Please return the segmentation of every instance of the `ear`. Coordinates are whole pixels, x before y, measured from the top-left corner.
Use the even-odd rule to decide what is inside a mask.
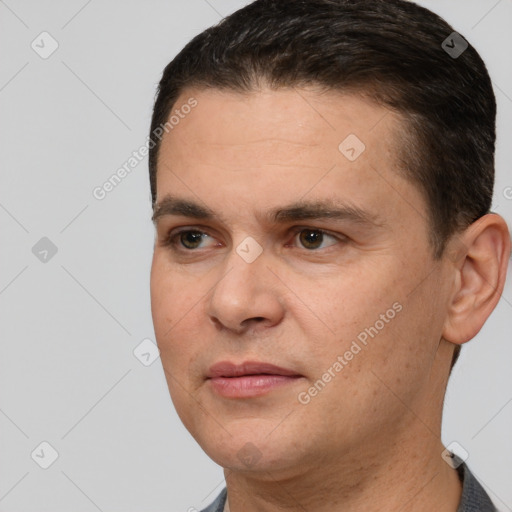
[[[511,247],[510,234],[506,223],[502,217],[496,214],[487,214],[480,218],[472,224],[461,234],[454,236],[451,244],[457,248],[454,259],[454,269],[455,275],[453,290],[448,305],[448,310],[443,332],[444,339],[455,344],[462,344],[473,338],[480,330],[500,299],[504,287]]]

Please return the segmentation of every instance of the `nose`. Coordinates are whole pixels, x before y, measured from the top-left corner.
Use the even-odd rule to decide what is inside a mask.
[[[282,284],[273,271],[269,267],[270,259],[264,251],[253,261],[248,262],[236,252],[236,246],[225,261],[223,276],[218,280],[211,293],[208,304],[208,314],[217,327],[226,329],[241,335],[249,329],[260,330],[279,324],[283,317],[285,311],[282,294]]]

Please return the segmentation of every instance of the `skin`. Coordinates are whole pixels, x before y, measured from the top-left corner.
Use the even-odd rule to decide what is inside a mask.
[[[182,422],[207,454],[225,469],[230,512],[298,510],[319,511],[456,511],[462,490],[457,474],[440,456],[444,449],[440,438],[442,406],[454,346],[473,338],[497,303],[503,288],[510,245],[506,224],[498,215],[487,215],[451,240],[441,261],[433,260],[426,203],[419,189],[396,171],[397,136],[402,120],[396,115],[360,96],[301,88],[238,93],[213,90],[186,90],[175,104],[182,105],[193,95],[199,105],[162,139],[157,171],[157,206],[167,194],[196,202],[218,213],[218,219],[206,220],[174,215],[157,215],[154,255],[151,273],[151,302],[156,336],[171,397]],[[205,376],[211,364],[227,360],[239,363],[249,360],[266,361],[295,371],[303,377],[259,397],[229,400],[215,393]],[[313,201],[332,199],[375,215],[376,225],[345,219],[311,219],[277,224],[265,218],[265,212],[300,200]],[[403,307],[306,405],[298,400],[349,348],[360,332],[376,323],[396,302]],[[187,249],[177,237],[175,247],[164,243],[180,227],[206,233],[197,248]],[[349,161],[337,147],[350,134],[355,134],[367,146],[355,161]],[[248,264],[235,250],[250,235],[263,249],[256,260]],[[328,233],[311,248],[299,229],[322,229]]]

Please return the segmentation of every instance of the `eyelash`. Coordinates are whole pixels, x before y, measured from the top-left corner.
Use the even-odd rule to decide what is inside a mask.
[[[180,236],[185,233],[196,233],[210,235],[206,232],[199,229],[186,228],[167,235],[163,243],[164,246],[169,247],[174,251],[179,252],[191,253],[200,250],[199,248],[191,249],[182,246],[178,248],[180,241]],[[327,236],[337,240],[337,243],[342,243],[346,241],[346,237],[332,234],[329,232],[319,228],[301,226],[302,227],[295,227],[292,233],[294,238],[300,233],[304,231],[310,231],[319,233],[323,236]],[[317,252],[323,249],[308,249],[304,247],[302,248],[308,252]],[[322,250],[325,250],[337,244],[332,244]]]

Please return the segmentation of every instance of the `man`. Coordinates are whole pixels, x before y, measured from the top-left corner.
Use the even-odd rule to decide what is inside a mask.
[[[193,39],[165,69],[155,104],[151,129],[154,144],[149,159],[156,236],[151,277],[152,315],[171,397],[181,420],[206,453],[225,470],[226,487],[206,511],[428,511],[451,512],[496,510],[486,493],[460,459],[447,453],[440,439],[443,400],[449,374],[461,346],[476,335],[500,299],[511,249],[506,221],[490,211],[494,177],[495,101],[488,73],[478,53],[441,18],[414,3],[398,0],[257,0]]]

